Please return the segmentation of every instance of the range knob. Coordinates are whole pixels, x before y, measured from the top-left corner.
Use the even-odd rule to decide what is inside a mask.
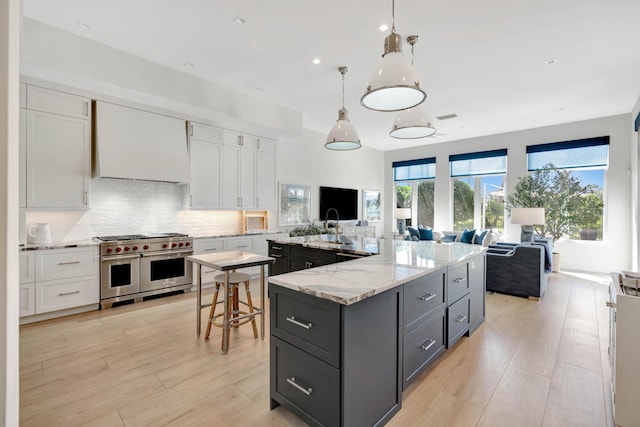
[[[183,241],[182,243],[181,241],[178,245],[178,247],[183,247],[184,245]]]
[[[149,245],[146,245],[146,243],[143,247],[144,250],[148,250],[149,249]]]
[[[129,246],[125,246],[124,249],[125,252],[128,252],[131,248]]]
[[[138,246],[133,246],[132,250],[135,251],[137,251],[139,249]]]
[[[120,247],[116,247],[115,250],[118,254],[119,253],[122,251],[122,248]]]
[[[191,243],[189,242],[185,242],[185,246],[187,247],[191,246]]]
[[[165,242],[162,246],[162,248],[166,248],[164,249],[168,248],[168,244],[166,243]]]
[[[173,248],[177,247],[177,243],[172,243],[171,247]]]
[[[106,249],[106,253],[111,253],[113,252],[113,248],[110,247]]]

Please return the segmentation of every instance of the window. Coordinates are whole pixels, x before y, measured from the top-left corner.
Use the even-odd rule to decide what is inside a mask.
[[[575,224],[570,233],[570,238],[576,240],[603,240],[604,226],[605,174],[608,167],[609,136],[593,138],[527,146],[527,159],[529,173],[548,166],[567,172],[570,178],[574,178],[578,180],[581,186],[589,188],[583,197],[580,207],[570,214],[575,218]]]
[[[433,226],[434,222],[434,201],[435,157],[405,161],[393,162],[393,169],[396,192],[396,208],[411,208],[411,218],[406,220],[407,225],[416,225]]]
[[[502,232],[504,227],[504,179],[506,172],[507,149],[454,155],[450,156],[450,175],[452,179],[453,203],[453,229],[460,231],[465,228],[486,229]]]

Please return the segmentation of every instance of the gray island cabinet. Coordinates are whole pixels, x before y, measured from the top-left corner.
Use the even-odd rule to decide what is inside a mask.
[[[369,257],[269,277],[271,350],[270,365],[270,386],[271,408],[283,405],[310,425],[325,426],[368,426],[385,424],[401,409],[403,389],[443,353],[464,335],[472,333],[484,320],[484,252],[480,246],[453,243],[381,241],[372,249],[369,241]],[[299,251],[307,245],[298,239],[276,241],[278,249]],[[329,245],[323,247],[313,242],[310,248],[338,252],[347,249]],[[355,244],[350,250],[362,254],[366,251]]]

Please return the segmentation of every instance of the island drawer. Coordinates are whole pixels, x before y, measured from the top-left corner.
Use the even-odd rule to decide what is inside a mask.
[[[448,303],[450,304],[456,301],[465,294],[469,292],[468,265],[465,261],[457,265],[448,267],[447,284]]]
[[[270,319],[270,328],[272,334],[336,367],[340,366],[340,323],[341,313],[340,304],[288,289],[277,285],[269,284],[271,314]]]
[[[404,337],[403,344],[403,387],[406,387],[417,375],[440,355],[445,350],[446,318],[444,306],[430,315],[425,321],[413,331]]]
[[[446,271],[442,269],[404,284],[404,295],[403,299],[404,309],[404,332],[405,334],[417,326],[423,318],[441,305],[446,303],[445,290]]]
[[[272,399],[284,405],[310,424],[315,425],[336,426],[340,425],[340,404],[341,400],[340,385],[340,370],[296,348],[277,338],[272,337],[270,345],[271,355],[270,385]]]
[[[461,336],[469,330],[470,320],[469,321],[470,305],[470,297],[468,294],[455,303],[448,307],[447,315],[448,329],[447,337],[448,343],[447,348],[451,347]]]

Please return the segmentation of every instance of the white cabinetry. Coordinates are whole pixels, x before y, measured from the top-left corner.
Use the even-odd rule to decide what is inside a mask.
[[[45,314],[61,310],[72,309],[79,307],[88,307],[89,310],[96,309],[99,302],[100,293],[99,288],[99,256],[97,247],[87,247],[85,248],[71,248],[29,251],[21,251],[20,256],[20,315],[24,316]],[[55,314],[33,320],[40,320],[51,317],[56,317]],[[60,315],[71,314],[70,312],[59,312]]]
[[[26,155],[20,156],[27,162],[21,164],[21,187],[26,187],[26,207],[35,208],[88,208],[89,199],[89,179],[91,163],[91,116],[90,99],[29,85],[26,89],[26,112],[26,118],[21,118],[21,144],[26,145]]]
[[[621,427],[640,426],[640,407],[637,402],[640,391],[640,370],[637,362],[640,351],[640,334],[638,334],[637,326],[640,322],[640,297],[624,294],[620,282],[618,273],[611,273],[612,281],[610,287],[610,300],[607,304],[610,308],[610,331],[609,354],[611,370],[611,389],[613,396],[614,416],[616,425]]]
[[[217,238],[195,238],[193,244],[194,255],[224,252],[224,246],[223,239]],[[202,266],[202,284],[209,284],[213,282],[216,274],[221,273],[217,270]],[[194,279],[196,276],[196,272],[194,272]]]
[[[27,198],[27,172],[26,168],[27,162],[27,145],[26,141],[27,127],[27,112],[26,108],[20,108],[19,115],[19,208],[26,208]]]
[[[190,165],[191,175],[189,207],[196,209],[217,209],[222,208],[222,129],[195,123],[189,123]]]
[[[258,151],[257,156],[257,163],[256,180],[257,194],[256,207],[265,210],[275,210],[277,205],[276,200],[276,156],[275,154]]]

